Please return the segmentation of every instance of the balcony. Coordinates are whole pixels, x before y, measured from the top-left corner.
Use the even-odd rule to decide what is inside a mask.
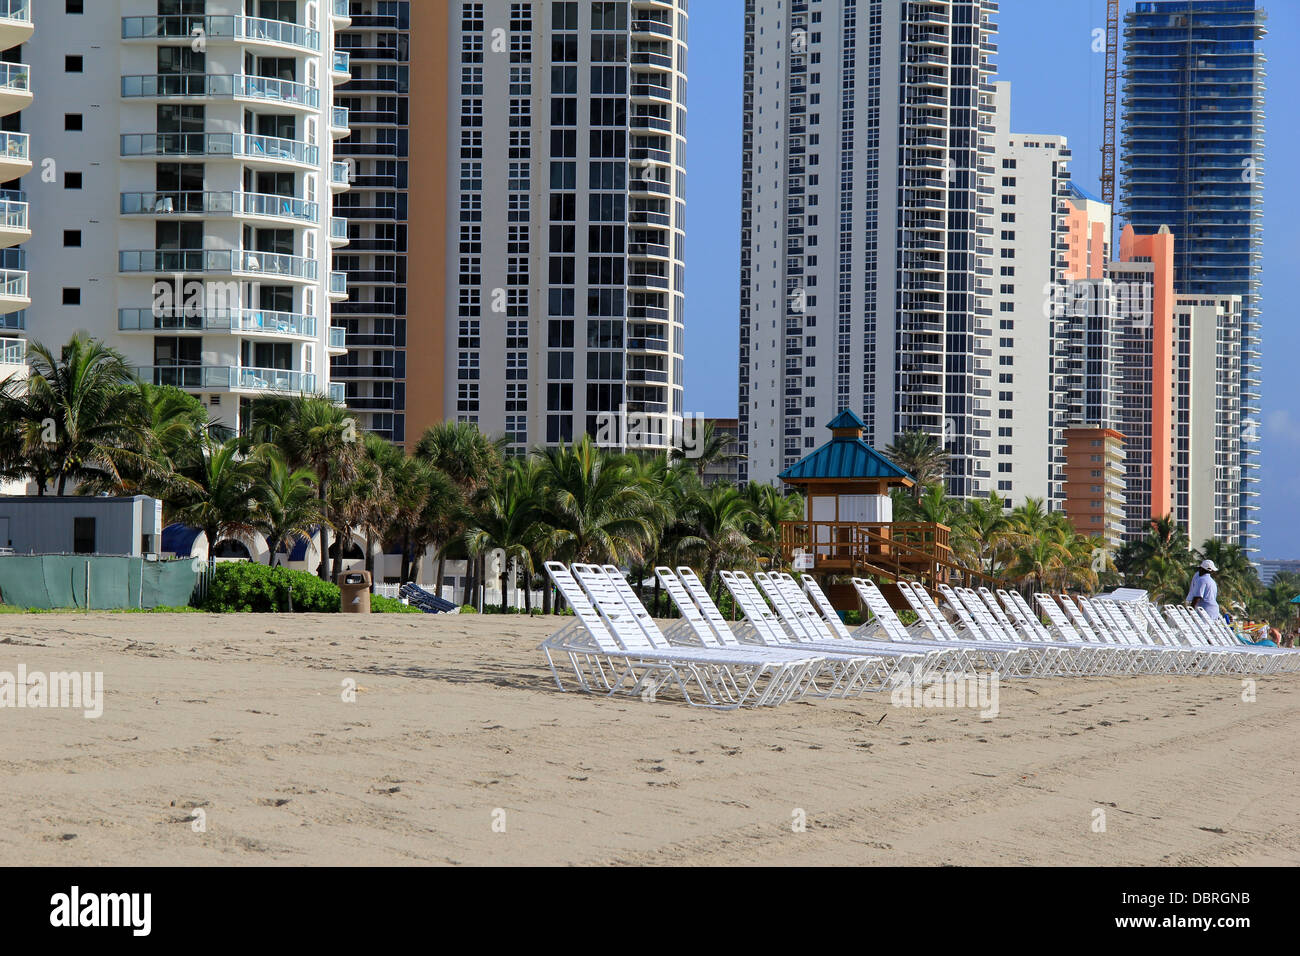
[[[351,23],[348,0],[331,0],[332,4],[331,10],[333,19],[335,20],[335,29],[341,29],[347,27]]]
[[[28,308],[31,303],[28,292],[28,275],[27,271],[9,270],[0,270],[0,315],[5,315]]]
[[[335,271],[330,273],[329,278],[329,283],[328,296],[331,301],[346,301],[349,295],[348,288],[348,277],[346,272]]]
[[[31,171],[32,165],[29,156],[29,134],[14,132],[0,132],[0,182],[16,179]]]
[[[316,387],[316,375],[287,369],[202,365],[186,366],[175,365],[171,366],[143,366],[136,369],[141,379],[157,386],[172,386],[193,391],[241,391],[299,393],[312,394]]]
[[[288,47],[314,54],[321,53],[321,36],[319,31],[288,22],[241,16],[175,16],[139,16],[122,18],[122,40],[191,40],[200,29],[208,43],[228,41],[278,48]]]
[[[8,115],[26,108],[32,101],[32,94],[30,86],[30,67],[24,64],[0,63],[0,116]]]
[[[306,282],[315,282],[319,273],[317,260],[290,255],[250,250],[153,250],[124,250],[119,252],[119,272],[123,274],[161,275],[196,274],[248,275]]]
[[[338,193],[346,191],[350,188],[351,174],[351,167],[349,163],[336,161],[331,164],[330,188],[332,192]]]
[[[183,191],[179,192],[134,192],[121,194],[120,211],[123,216],[150,216],[162,218],[232,216],[240,218],[269,219],[316,225],[319,221],[319,204],[290,196],[237,192],[209,192]]]
[[[337,383],[331,382],[328,386],[328,396],[330,400],[336,404],[344,404],[346,400],[346,387],[344,383]]]
[[[119,309],[118,327],[121,332],[192,332],[197,334],[226,332],[255,338],[264,337],[276,338],[293,337],[316,339],[317,333],[317,320],[315,316],[253,309],[204,309],[192,314],[184,311],[156,312],[150,309]]]
[[[0,365],[9,366],[21,366],[26,364],[27,340],[20,338],[5,337],[0,339]]]
[[[31,238],[29,223],[29,207],[27,202],[8,200],[0,200],[0,249],[7,248],[17,245]]]
[[[0,0],[0,50],[10,49],[29,40],[33,32],[31,8],[31,0]]]
[[[345,83],[351,78],[350,69],[350,57],[349,53],[341,51],[336,51],[332,54],[331,65],[331,71],[336,83]]]
[[[315,168],[319,167],[319,147],[302,142],[274,137],[224,133],[137,133],[121,135],[120,148],[122,158],[153,158],[164,156],[205,157],[219,159],[243,159],[254,165],[280,169],[286,164]]]
[[[346,107],[332,106],[331,133],[332,138],[339,139],[345,138],[350,135],[349,118],[349,111]]]
[[[328,333],[328,349],[333,354],[344,354],[347,350],[347,329],[342,326],[330,326]]]
[[[332,247],[339,247],[348,245],[349,241],[348,234],[348,219],[340,217],[331,217],[329,239]]]
[[[181,73],[183,74],[126,75],[121,78],[121,94],[122,98],[167,99],[201,98],[206,99],[229,98],[265,102],[313,111],[320,108],[320,89],[295,82],[268,77],[232,74]]]

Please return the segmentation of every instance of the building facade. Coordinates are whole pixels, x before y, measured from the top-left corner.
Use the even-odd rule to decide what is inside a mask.
[[[29,281],[23,245],[31,236],[30,208],[19,181],[32,167],[31,147],[22,112],[32,105],[31,66],[23,62],[26,50],[23,45],[30,42],[34,30],[31,5],[27,0],[8,0],[0,3],[0,382],[26,373],[26,311],[30,303]]]
[[[333,270],[347,275],[348,299],[333,306],[334,336],[344,335],[348,351],[331,359],[331,380],[343,387],[347,406],[360,427],[398,443],[406,440],[406,347],[408,278],[411,67],[410,45],[411,7],[409,0],[350,0],[350,25],[337,36],[336,49],[348,57],[350,80],[335,104],[351,133],[336,144],[336,158],[348,164],[351,189],[333,197],[335,222],[346,223],[347,246],[335,252]]]
[[[1141,232],[1150,233],[1165,225],[1179,238],[1174,277],[1180,294],[1214,297],[1239,296],[1242,302],[1241,406],[1246,440],[1240,442],[1238,541],[1254,552],[1257,498],[1261,302],[1259,298],[1263,210],[1265,61],[1260,42],[1265,34],[1265,12],[1255,0],[1141,0],[1125,17],[1125,60],[1120,197],[1123,215]]]
[[[199,397],[217,421],[240,425],[252,398],[270,394],[325,393],[342,398],[329,379],[329,355],[342,352],[343,339],[330,333],[330,303],[346,297],[346,277],[330,270],[330,255],[347,237],[330,215],[332,195],[348,189],[348,168],[334,159],[334,140],[347,135],[345,116],[333,111],[334,88],[347,80],[347,59],[334,51],[335,32],[347,24],[347,1],[116,0],[81,4],[45,4],[49,24],[28,43],[33,86],[43,91],[46,106],[30,122],[43,159],[39,191],[29,188],[34,213],[50,225],[27,244],[32,274],[29,335],[55,347],[80,331],[120,349],[146,382],[179,387]]]
[[[980,350],[993,335],[990,231],[997,219],[993,205],[995,92],[992,83],[996,4],[985,0],[797,0],[784,4],[746,0],[741,244],[739,425],[743,451],[742,478],[769,482],[818,444],[820,423],[840,410],[862,408],[867,442],[888,445],[900,431],[921,430],[942,438],[950,455],[950,492],[978,496],[989,488],[992,368]]]
[[[510,454],[581,437],[617,434],[624,445],[665,450],[681,427],[683,385],[687,6],[685,0],[638,0],[487,3],[459,1],[424,5],[412,12],[416,93],[436,105],[418,121],[430,127],[412,135],[412,164],[429,171],[430,182],[412,183],[411,202],[418,218],[411,256],[432,264],[411,282],[407,353],[419,355],[407,382],[407,440],[441,419],[474,422],[486,433],[506,436]]]
[[[1079,534],[1103,539],[1105,547],[1113,553],[1123,542],[1126,530],[1126,516],[1124,435],[1113,429],[1096,425],[1063,428],[1064,449],[1063,484],[1063,510]]]

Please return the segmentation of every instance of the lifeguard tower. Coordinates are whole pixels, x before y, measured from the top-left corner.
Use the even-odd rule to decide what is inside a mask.
[[[893,583],[900,579],[918,582],[932,592],[939,583],[997,584],[994,580],[961,567],[952,558],[949,527],[935,522],[894,522],[891,489],[914,487],[915,479],[863,441],[864,422],[851,410],[843,410],[829,423],[832,439],[778,475],[783,482],[802,493],[805,503],[803,520],[781,523],[781,549],[783,558],[798,571],[814,574],[838,610],[855,609],[859,604],[848,578],[855,576],[874,576],[888,599],[900,607],[906,606]]]

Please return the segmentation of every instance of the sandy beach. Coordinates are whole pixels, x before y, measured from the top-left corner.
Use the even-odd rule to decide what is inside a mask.
[[[1248,702],[1239,677],[1146,677],[1002,682],[998,717],[983,721],[977,711],[893,708],[887,694],[737,712],[706,712],[668,701],[608,700],[558,692],[535,646],[559,626],[556,617],[76,614],[0,617],[0,671],[103,671],[105,711],[97,720],[71,709],[0,709],[0,862],[7,864],[129,865],[500,864],[1298,864],[1300,849],[1293,799],[1300,790],[1300,675],[1260,678]],[[356,682],[355,701],[344,700],[347,680]]]

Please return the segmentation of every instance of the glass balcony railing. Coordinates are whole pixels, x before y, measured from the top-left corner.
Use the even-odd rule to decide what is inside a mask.
[[[0,67],[0,91],[25,92],[30,91],[30,66],[23,64],[2,63]]]
[[[29,219],[29,205],[25,202],[2,200],[0,204],[0,229],[19,230],[27,230]]]
[[[0,298],[28,298],[28,275],[27,271],[11,270],[0,270]]]
[[[240,16],[200,16],[173,15],[124,17],[122,21],[122,39],[179,39],[205,35],[210,38],[258,41],[294,46],[319,54],[321,47],[320,31],[280,20]]]
[[[30,0],[0,0],[0,19],[15,20],[28,23],[32,21]]]
[[[167,156],[183,156],[238,157],[253,160],[265,159],[289,162],[310,166],[319,166],[319,147],[302,142],[274,137],[224,133],[138,133],[121,135],[121,157]]]
[[[335,51],[332,56],[332,67],[334,73],[343,74],[350,74],[350,54],[342,51]]]
[[[346,218],[338,217],[331,217],[330,224],[330,238],[338,240],[346,240],[348,237],[348,223]]]
[[[348,184],[350,181],[350,168],[348,163],[344,162],[333,162],[331,169],[331,182],[337,184]]]
[[[332,0],[332,4],[333,16],[337,18],[349,18],[349,5],[348,0]]]
[[[287,369],[281,369],[211,365],[138,366],[137,373],[141,379],[159,386],[173,386],[189,390],[224,390],[231,389],[314,393],[316,385],[316,375]]]
[[[121,214],[126,215],[251,215],[315,223],[319,222],[319,204],[289,196],[236,192],[175,191],[171,192],[137,192],[121,194]]]
[[[337,129],[347,129],[349,121],[349,111],[347,107],[335,106],[332,109],[332,126]]]
[[[209,98],[231,97],[271,101],[314,108],[319,108],[320,90],[300,83],[268,77],[233,74],[182,73],[178,74],[126,75],[121,78],[121,94],[123,98],[140,98],[193,97]]]
[[[328,388],[328,396],[330,400],[337,404],[343,404],[346,399],[346,388],[345,383],[329,383]]]
[[[224,274],[245,273],[303,279],[309,281],[317,279],[318,265],[316,260],[291,255],[249,250],[155,250],[124,250],[119,252],[119,272],[151,274],[186,273],[215,273]]]
[[[328,343],[330,348],[345,348],[346,344],[347,328],[340,326],[331,326],[329,329],[329,336]]]
[[[119,331],[149,331],[160,330],[240,333],[297,336],[313,338],[317,335],[317,320],[315,316],[255,309],[202,309],[192,312],[187,310],[159,311],[148,309],[119,309]]]
[[[329,291],[333,294],[338,294],[347,295],[348,291],[347,272],[331,272],[329,279]]]
[[[21,365],[26,363],[27,343],[26,339],[5,337],[0,339],[0,364],[9,365]]]
[[[0,132],[0,159],[21,160],[26,161],[29,157],[29,134],[14,132]]]

